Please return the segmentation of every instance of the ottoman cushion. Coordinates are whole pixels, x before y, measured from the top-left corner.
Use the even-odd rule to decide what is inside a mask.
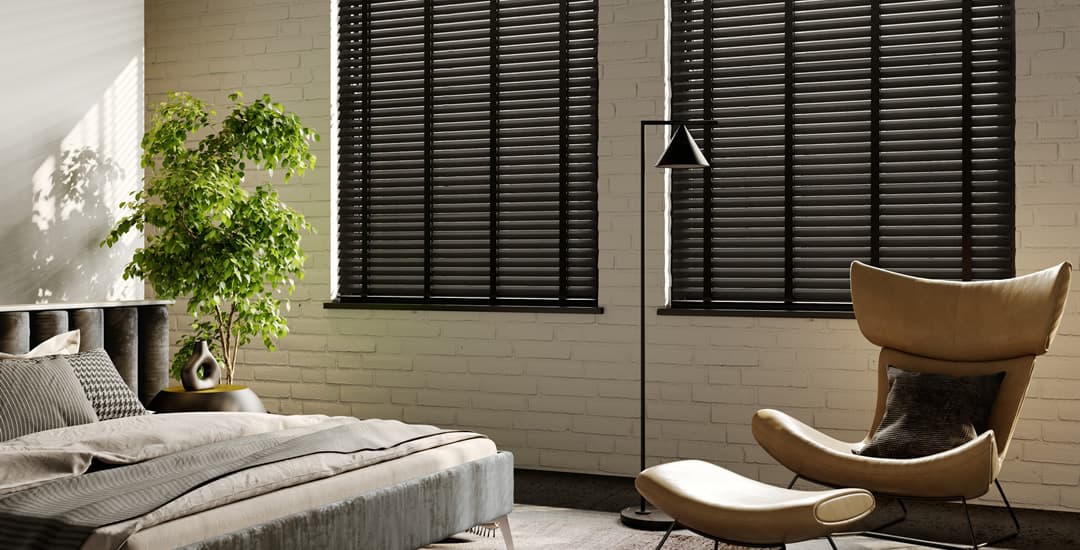
[[[695,460],[688,460],[659,465],[647,469],[637,476],[635,484],[640,494],[683,526],[706,535],[729,542],[764,545],[789,543],[821,537],[839,531],[869,514],[876,507],[872,494],[862,489],[840,489],[816,491],[791,490],[760,483],[706,462]]]

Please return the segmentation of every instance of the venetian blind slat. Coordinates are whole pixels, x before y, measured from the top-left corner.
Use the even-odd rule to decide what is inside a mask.
[[[1013,275],[1013,3],[1001,0],[887,0],[871,3],[849,0],[671,0],[671,94],[672,119],[716,119],[709,143],[701,141],[712,166],[709,182],[699,172],[673,171],[671,194],[671,308],[831,310],[851,308],[847,267],[855,259],[914,275],[952,279],[994,279]]]

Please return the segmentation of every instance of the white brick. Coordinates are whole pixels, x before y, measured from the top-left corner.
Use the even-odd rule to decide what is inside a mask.
[[[1076,466],[1080,463],[1080,457],[1077,456],[1075,445],[1070,445],[1057,443],[1025,442],[1023,446],[1023,458],[1026,460]]]
[[[366,386],[342,386],[340,389],[340,399],[345,402],[382,403],[387,403],[391,401],[391,391],[386,388],[374,388]]]
[[[572,423],[573,416],[569,414],[534,412],[515,416],[513,425],[515,429],[522,430],[538,430],[563,432],[569,430]]]
[[[582,452],[573,452],[543,449],[540,450],[539,465],[545,467],[562,469],[568,471],[590,472],[598,470],[598,457],[600,455]]]
[[[544,412],[568,413],[575,414],[585,414],[587,401],[583,398],[577,397],[530,397],[528,400],[528,406],[530,410]]]

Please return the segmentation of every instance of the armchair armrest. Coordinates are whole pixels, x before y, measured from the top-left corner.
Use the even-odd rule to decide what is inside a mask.
[[[802,477],[830,486],[862,488],[876,493],[923,498],[975,498],[987,492],[1000,468],[994,432],[988,431],[968,443],[941,453],[913,459],[891,459],[860,456],[854,453],[862,445],[837,440],[780,411],[764,409],[756,413],[752,422],[752,433],[760,445],[776,460]]]

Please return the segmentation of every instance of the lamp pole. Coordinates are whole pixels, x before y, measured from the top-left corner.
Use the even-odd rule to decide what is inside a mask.
[[[640,126],[639,165],[640,185],[640,204],[639,217],[640,234],[639,295],[640,354],[639,358],[640,378],[640,472],[646,469],[646,252],[646,128],[650,126],[679,126],[655,167],[674,169],[702,168],[709,166],[708,159],[703,155],[686,128],[690,126],[709,128],[718,124],[717,120],[705,119],[701,120],[642,120]],[[666,530],[673,520],[666,514],[649,506],[642,495],[638,506],[625,508],[621,513],[621,521],[629,527],[648,530]]]

